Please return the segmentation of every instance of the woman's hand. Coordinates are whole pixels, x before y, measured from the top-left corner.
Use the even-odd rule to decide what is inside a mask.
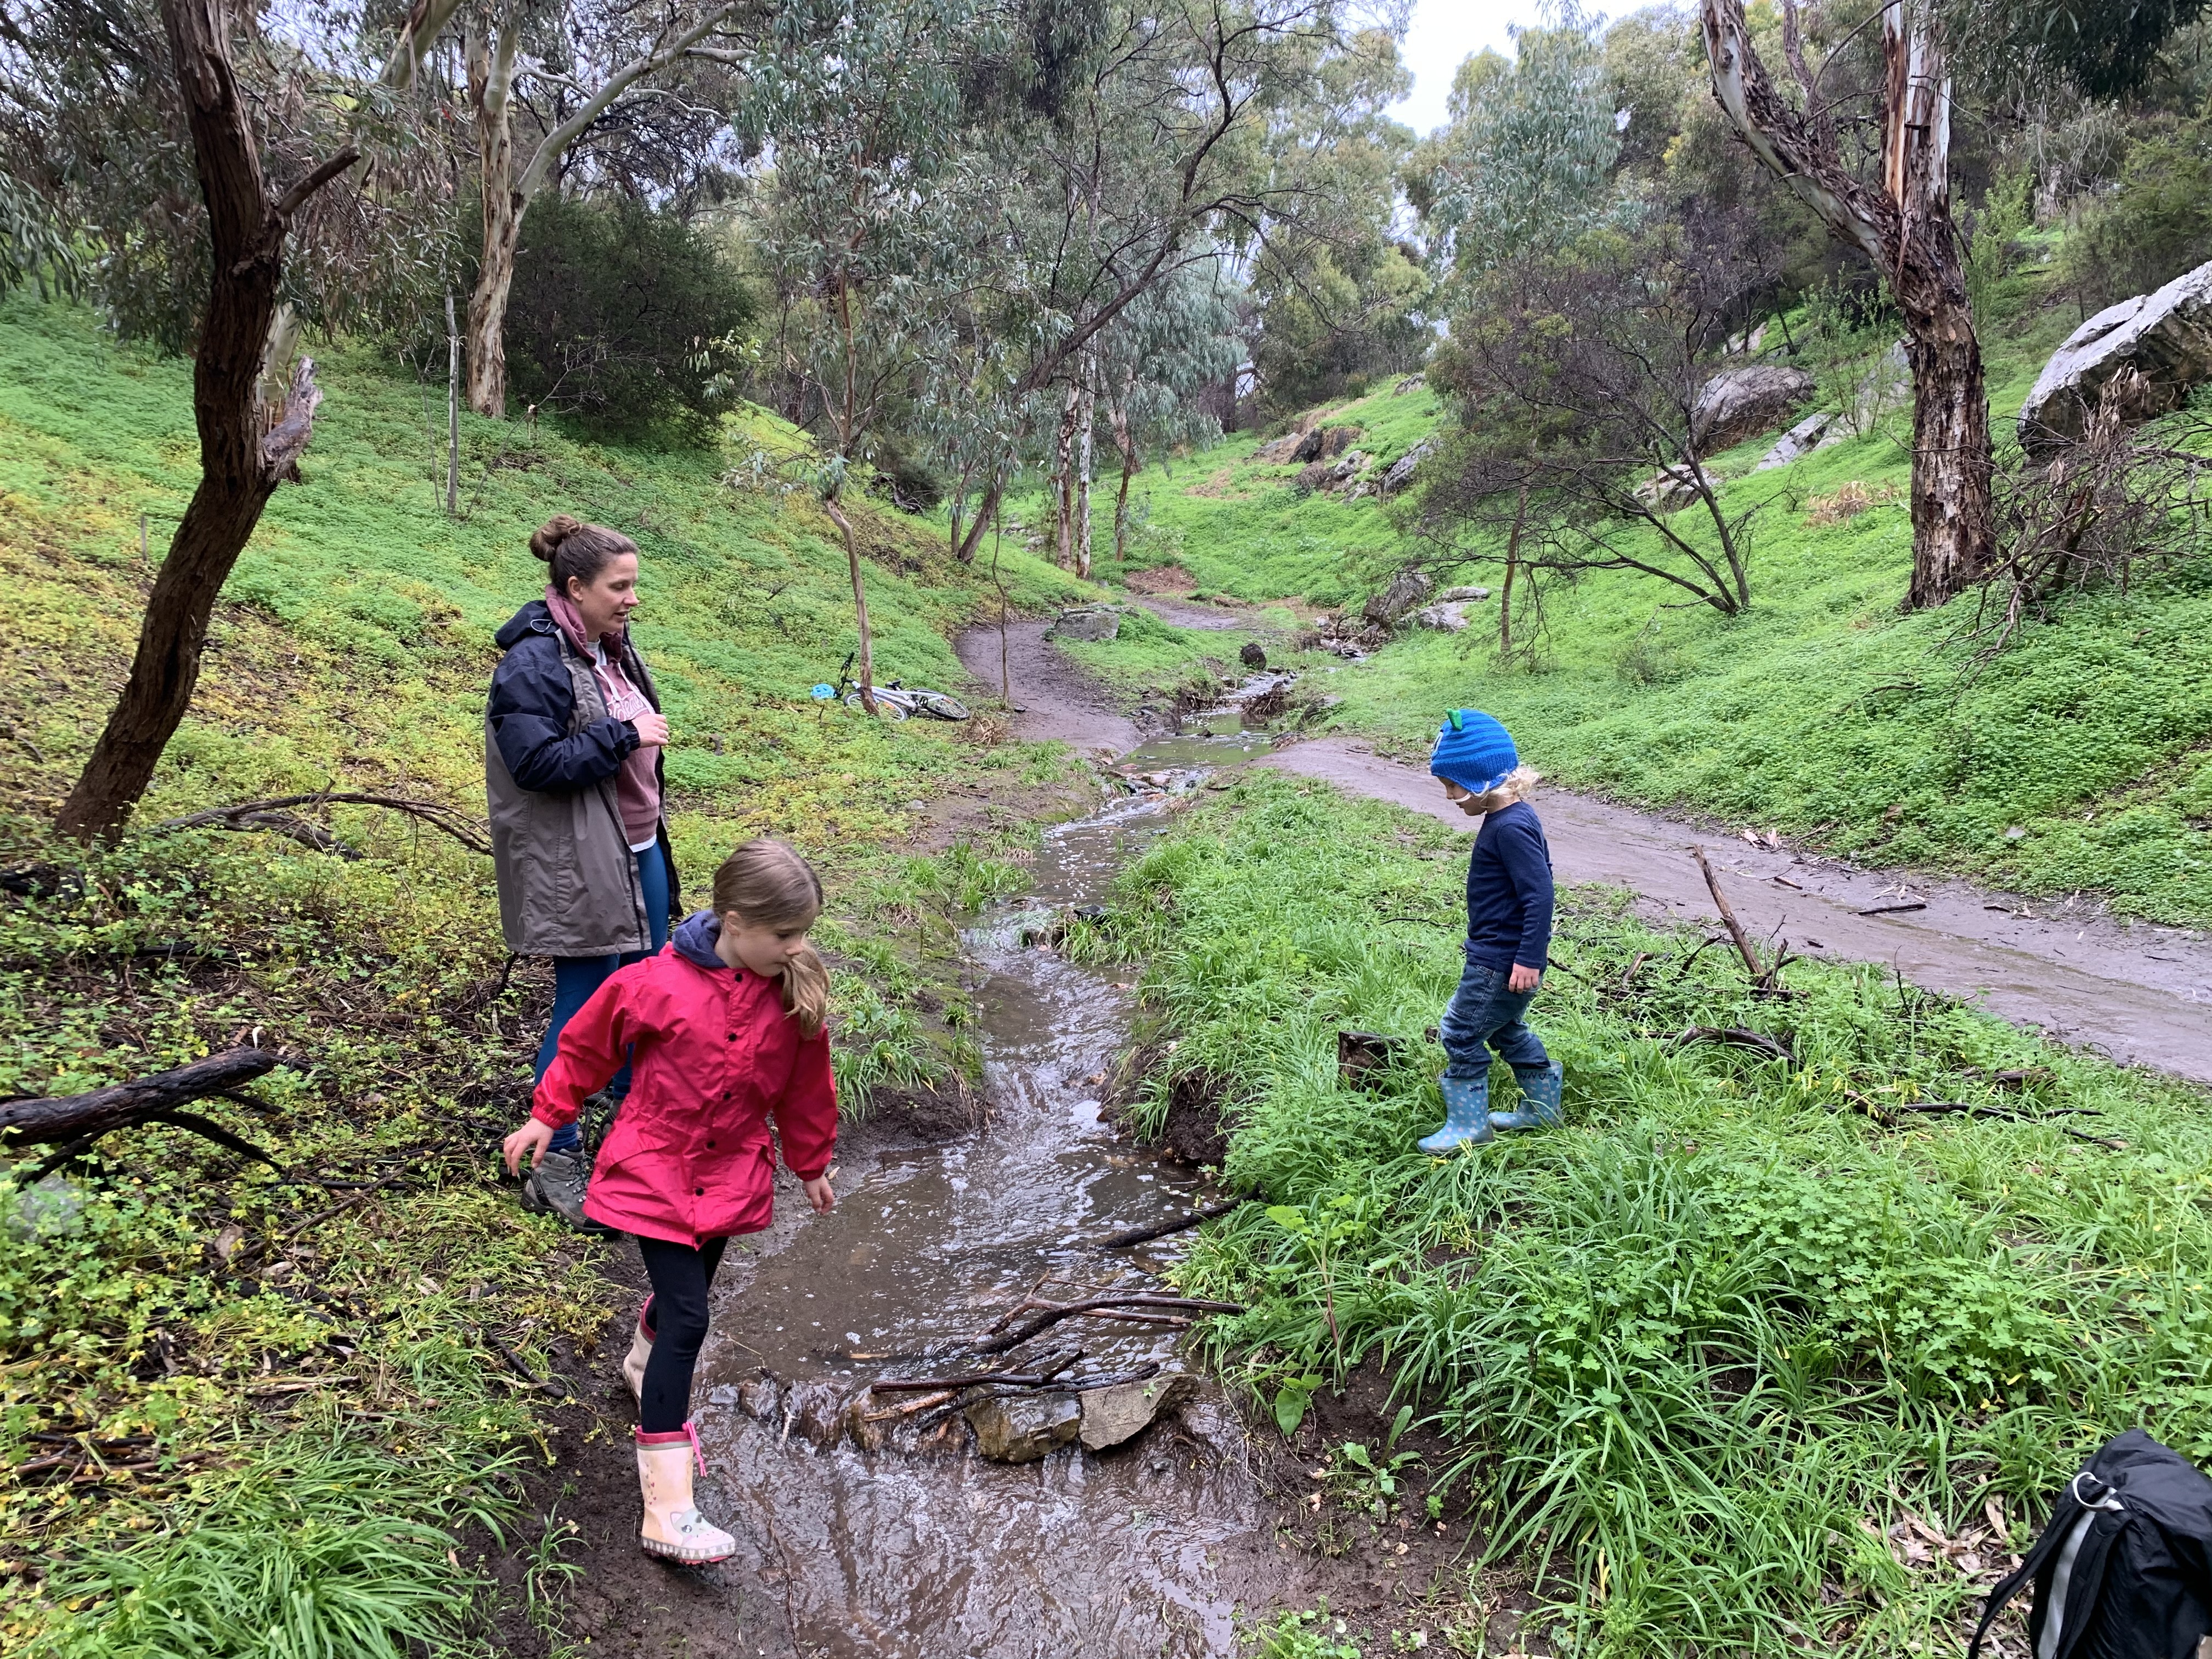
[[[804,1181],[802,1184],[805,1195],[815,1212],[818,1213],[826,1213],[834,1207],[835,1195],[827,1173],[823,1176]]]
[[[1541,969],[1516,963],[1512,965],[1509,977],[1509,990],[1516,994],[1534,991],[1540,984]]]
[[[670,734],[668,722],[663,714],[656,711],[648,710],[637,715],[631,723],[638,736],[640,747],[664,747],[668,744]]]
[[[502,1149],[506,1167],[511,1176],[519,1176],[520,1162],[525,1153],[529,1153],[531,1167],[534,1170],[540,1164],[555,1130],[533,1116],[503,1140]]]

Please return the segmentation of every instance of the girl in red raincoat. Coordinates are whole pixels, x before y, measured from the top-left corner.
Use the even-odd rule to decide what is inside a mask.
[[[510,1173],[526,1152],[535,1165],[556,1128],[575,1120],[584,1097],[605,1085],[630,1056],[633,1088],[598,1157],[582,1207],[589,1217],[636,1237],[653,1288],[623,1370],[640,1401],[636,1452],[645,1508],[641,1542],[646,1552],[694,1565],[726,1559],[736,1542],[699,1515],[691,1495],[697,1437],[688,1412],[693,1370],[708,1328],[708,1289],[729,1237],[766,1229],[772,1218],[773,1116],[785,1159],[817,1212],[835,1203],[828,1175],[838,1119],[825,1022],[827,970],[805,937],[823,908],[819,878],[798,854],[778,842],[757,839],[739,847],[714,874],[711,909],[689,917],[659,953],[616,971],[562,1029],[556,1057],[537,1087],[531,1119],[503,1144]]]

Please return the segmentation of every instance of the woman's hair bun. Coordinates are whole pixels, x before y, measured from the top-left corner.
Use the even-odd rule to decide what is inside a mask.
[[[563,514],[556,515],[545,522],[530,538],[529,546],[532,554],[542,561],[551,562],[564,540],[584,527],[583,522],[570,515]]]

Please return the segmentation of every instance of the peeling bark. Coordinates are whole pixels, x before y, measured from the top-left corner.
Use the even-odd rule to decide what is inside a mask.
[[[233,14],[226,0],[161,0],[161,18],[186,107],[198,173],[209,213],[212,275],[194,368],[194,410],[203,472],[148,599],[131,676],[57,821],[57,830],[86,839],[114,835],[127,819],[191,701],[213,604],[278,482],[299,479],[298,464],[312,437],[313,416],[321,398],[311,358],[300,357],[280,399],[264,402],[260,393],[291,217],[312,195],[359,160],[350,145],[273,199],[262,178],[259,143],[229,58]]]
[[[501,21],[495,40],[488,40],[480,26],[471,23],[465,46],[468,90],[478,146],[482,229],[478,275],[468,307],[466,349],[468,403],[474,413],[491,418],[503,418],[507,395],[503,330],[526,201],[515,183],[511,98],[520,32],[520,21],[511,16]]]
[[[1832,123],[1819,106],[1801,113],[1779,95],[1750,42],[1742,0],[1701,0],[1701,17],[1717,100],[1753,153],[1812,206],[1836,236],[1861,248],[1881,271],[1907,327],[1907,354],[1916,386],[1911,493],[1915,556],[1907,605],[1915,609],[1940,605],[1970,586],[1996,562],[1996,550],[1991,449],[1984,371],[1949,204],[1948,169],[1951,82],[1935,18],[1908,12],[1903,0],[1887,0],[1881,12],[1884,58],[1883,135],[1881,188],[1863,185],[1843,166]],[[1796,0],[1784,0],[1785,49],[1800,58]]]

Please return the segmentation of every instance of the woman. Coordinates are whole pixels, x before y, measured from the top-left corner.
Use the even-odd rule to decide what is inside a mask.
[[[554,1058],[562,1027],[617,967],[662,949],[679,895],[662,811],[662,754],[670,734],[650,676],[628,637],[627,619],[637,605],[638,551],[632,540],[611,529],[558,514],[532,536],[531,551],[551,568],[544,598],[525,605],[495,635],[505,654],[492,679],[487,714],[486,776],[504,939],[515,954],[554,958],[556,999],[535,1064],[541,1080]],[[523,1188],[526,1207],[554,1212],[577,1228],[604,1231],[583,1215],[588,1169],[574,1123],[559,1130]],[[608,1091],[619,1102],[629,1083],[626,1066]]]

